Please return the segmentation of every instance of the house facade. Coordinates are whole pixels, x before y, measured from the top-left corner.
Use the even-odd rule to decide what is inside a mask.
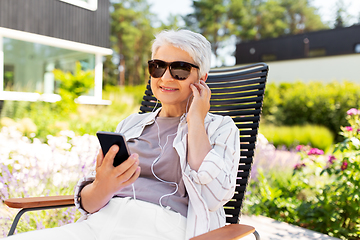
[[[251,41],[237,44],[236,49],[236,64],[241,65],[258,62],[266,62],[269,66],[268,82],[319,81],[326,82],[347,80],[360,83],[360,68],[358,67],[360,62],[360,25],[355,25],[350,27],[325,30],[270,39],[266,39],[257,41]]]
[[[73,72],[76,62],[80,62],[83,70],[94,70],[95,87],[85,96],[80,96],[77,102],[91,104],[105,104],[109,102],[102,99],[103,56],[111,55],[109,36],[110,31],[109,20],[109,0],[0,0],[0,100],[14,100],[35,101],[40,100],[53,102],[61,99],[57,93],[58,84],[54,78],[52,71],[56,69]]]

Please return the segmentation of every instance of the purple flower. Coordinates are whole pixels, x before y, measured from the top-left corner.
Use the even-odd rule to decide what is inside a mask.
[[[348,164],[346,160],[344,161],[343,162],[341,167],[341,171],[342,169],[343,171],[347,168]]]
[[[331,164],[335,163],[334,162],[335,159],[336,161],[336,157],[332,155],[330,155],[328,159],[328,162]]]
[[[312,150],[311,148],[307,154],[310,155],[323,155],[324,153],[324,151],[317,148],[312,148]]]
[[[301,151],[304,146],[305,145],[299,145],[295,147],[297,148],[296,149],[297,151]]]
[[[299,170],[307,165],[304,164],[304,163],[298,163],[294,166],[294,170]]]
[[[350,132],[351,131],[354,129],[350,126],[346,126],[345,129],[345,130]]]
[[[359,110],[355,108],[352,108],[347,111],[347,115],[351,115],[349,116],[354,115],[359,115],[360,113],[360,111]]]

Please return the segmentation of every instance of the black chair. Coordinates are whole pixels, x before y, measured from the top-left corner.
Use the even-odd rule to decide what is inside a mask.
[[[214,69],[210,71],[207,83],[211,90],[212,94],[210,102],[210,112],[222,115],[228,115],[233,119],[240,131],[240,141],[241,155],[238,170],[235,194],[232,200],[227,203],[224,207],[226,215],[226,221],[228,225],[224,227],[194,238],[194,240],[211,239],[237,239],[252,233],[255,234],[256,239],[260,239],[259,235],[253,227],[245,225],[239,224],[240,218],[240,212],[249,178],[251,167],[253,160],[255,145],[259,124],[268,70],[268,66],[264,63],[259,63],[242,67],[235,67],[219,69]],[[28,211],[39,210],[53,208],[73,206],[73,195],[62,196],[31,198],[18,198],[5,200],[5,203],[10,207],[22,209],[16,217],[8,235],[12,235],[22,214]],[[150,84],[148,84],[142,104],[140,108],[141,113],[150,112],[155,108],[161,107],[161,103],[156,104],[156,99],[153,95],[151,89]]]

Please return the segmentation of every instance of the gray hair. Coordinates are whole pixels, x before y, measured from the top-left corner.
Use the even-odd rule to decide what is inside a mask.
[[[193,59],[195,64],[199,66],[199,77],[203,76],[209,72],[211,64],[211,46],[209,41],[202,35],[185,29],[179,30],[165,30],[156,35],[154,41],[152,45],[152,59],[159,48],[164,45],[168,44],[181,49],[187,52]]]

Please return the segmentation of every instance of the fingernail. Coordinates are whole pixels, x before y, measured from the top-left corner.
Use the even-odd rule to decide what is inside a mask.
[[[132,155],[131,153],[131,157],[136,160],[137,158],[138,160],[138,154],[137,153],[133,153]]]
[[[111,148],[111,149],[113,152],[117,152],[119,148],[118,147],[117,145],[113,145]]]

